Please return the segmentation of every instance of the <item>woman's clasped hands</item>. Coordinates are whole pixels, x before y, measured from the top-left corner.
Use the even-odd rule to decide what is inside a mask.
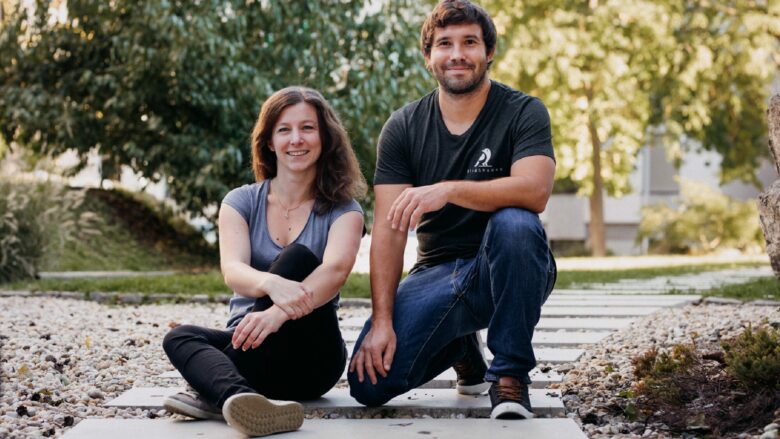
[[[254,349],[260,346],[267,336],[277,331],[285,321],[298,319],[312,312],[314,308],[313,292],[301,283],[285,279],[279,276],[272,276],[266,282],[263,289],[275,304],[269,308],[263,311],[248,313],[240,322],[233,334],[232,341],[233,348],[243,350]]]

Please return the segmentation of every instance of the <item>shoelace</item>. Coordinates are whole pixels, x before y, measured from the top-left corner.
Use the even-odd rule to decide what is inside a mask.
[[[475,375],[480,372],[477,368],[475,361],[467,356],[453,366],[459,378],[466,377],[470,377]]]
[[[525,397],[522,385],[503,385],[496,383],[494,384],[495,388],[496,394],[499,400],[525,401]]]

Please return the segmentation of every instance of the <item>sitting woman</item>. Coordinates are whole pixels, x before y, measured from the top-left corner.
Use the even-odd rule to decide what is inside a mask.
[[[337,320],[338,291],[344,285],[355,261],[363,229],[363,211],[354,198],[365,193],[365,185],[347,135],[335,112],[317,90],[291,86],[274,93],[263,105],[252,135],[252,163],[257,183],[233,189],[224,199],[219,214],[219,236],[221,267],[225,282],[235,293],[230,302],[230,316],[225,331],[189,325],[177,326],[166,335],[163,346],[171,362],[197,393],[180,393],[166,399],[164,406],[168,411],[196,418],[223,419],[246,435],[257,436],[298,429],[303,421],[303,408],[300,403],[269,400],[305,400],[319,398],[338,382],[346,365],[347,354]]]

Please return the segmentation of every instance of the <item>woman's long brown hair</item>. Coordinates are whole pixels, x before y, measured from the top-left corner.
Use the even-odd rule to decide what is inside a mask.
[[[316,213],[323,214],[335,206],[364,195],[366,191],[366,184],[361,172],[347,133],[335,112],[320,93],[310,88],[295,86],[282,89],[271,95],[263,104],[251,136],[252,152],[252,166],[257,181],[272,179],[277,173],[277,159],[275,154],[269,147],[273,129],[281,114],[287,107],[304,102],[315,108],[318,118],[322,152],[317,162],[314,193],[316,202],[314,208]]]

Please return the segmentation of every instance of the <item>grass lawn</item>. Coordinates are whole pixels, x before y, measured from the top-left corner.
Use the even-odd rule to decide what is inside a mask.
[[[114,278],[98,279],[75,279],[61,280],[51,279],[17,282],[0,286],[0,290],[59,291],[92,292],[124,292],[190,294],[231,294],[230,290],[225,286],[220,272],[213,271],[200,274],[180,274],[165,276]],[[696,266],[650,268],[603,271],[565,271],[559,273],[556,288],[587,287],[588,283],[614,282],[623,279],[647,279],[659,276],[681,275],[736,267],[734,264],[711,264]],[[733,297],[745,300],[762,299],[780,299],[780,282],[772,278],[763,278],[754,282],[717,289],[704,294],[722,297]],[[352,273],[342,291],[342,297],[355,298],[369,298],[369,275],[362,273]]]
[[[41,271],[111,271],[115,270],[148,271],[173,269],[210,268],[216,267],[218,251],[203,240],[199,233],[159,203],[149,199],[147,195],[116,191],[90,189],[80,210],[94,213],[96,217],[91,226],[93,233],[75,240],[65,242],[62,247],[53,249],[42,261]]]
[[[704,293],[705,296],[733,298],[743,300],[758,300],[762,299],[775,300],[780,300],[780,281],[774,277],[761,277],[746,283],[725,286],[710,290]]]

